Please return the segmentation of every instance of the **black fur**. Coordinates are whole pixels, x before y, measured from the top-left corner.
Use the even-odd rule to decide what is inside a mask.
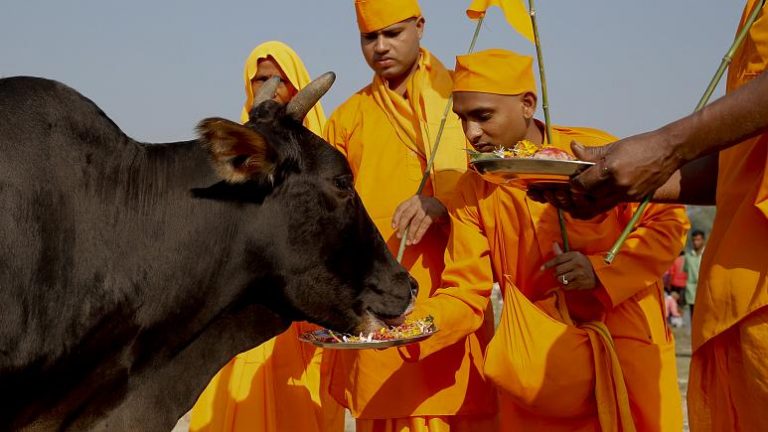
[[[205,146],[196,141],[162,144],[140,144],[129,138],[92,102],[62,84],[38,78],[0,78],[0,429],[169,431],[178,417],[188,410],[211,376],[233,356],[280,333],[293,320],[307,319],[343,332],[358,326],[366,309],[386,317],[401,314],[408,302],[410,282],[406,272],[392,258],[352,187],[351,172],[343,157],[315,135],[284,114],[284,108],[270,101],[257,108],[248,126],[266,138],[277,156],[275,171],[269,179],[260,175],[243,184],[227,184],[217,176]]]

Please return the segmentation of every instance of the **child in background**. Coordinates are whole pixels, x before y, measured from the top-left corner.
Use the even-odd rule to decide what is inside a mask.
[[[669,322],[672,327],[682,327],[683,323],[683,319],[678,307],[679,293],[675,291],[665,291],[665,318],[667,318]]]

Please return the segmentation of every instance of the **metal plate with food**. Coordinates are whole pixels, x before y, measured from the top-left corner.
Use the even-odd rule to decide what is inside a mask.
[[[558,183],[567,183],[572,175],[593,165],[593,163],[575,160],[571,155],[555,147],[531,148],[530,142],[521,142],[512,150],[502,149],[489,153],[470,152],[470,166],[487,181],[496,184],[506,184],[525,189],[531,184]]]
[[[300,340],[323,348],[356,350],[363,349],[379,349],[415,343],[427,339],[438,331],[431,316],[423,319],[407,322],[398,326],[382,328],[366,335],[361,334],[357,336],[334,332],[327,329],[321,329],[299,335]]]

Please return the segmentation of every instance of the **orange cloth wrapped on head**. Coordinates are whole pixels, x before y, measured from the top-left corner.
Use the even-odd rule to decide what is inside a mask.
[[[251,81],[255,78],[260,60],[270,58],[275,61],[293,86],[297,89],[301,89],[311,82],[310,76],[302,60],[291,47],[280,41],[269,41],[259,45],[253,49],[246,61],[244,69],[244,89],[246,96],[240,119],[243,124],[249,120],[249,112],[252,107],[254,95]],[[304,126],[319,135],[321,135],[327,118],[319,101],[307,114],[303,122]]]
[[[421,11],[417,0],[355,0],[355,7],[358,26],[360,33],[368,33],[380,30],[384,28],[407,19],[421,16]]]
[[[533,57],[521,55],[500,49],[489,49],[471,54],[456,57],[456,65],[454,75],[454,92],[477,92],[507,95],[515,95],[530,92],[536,94],[536,84],[532,69]]]

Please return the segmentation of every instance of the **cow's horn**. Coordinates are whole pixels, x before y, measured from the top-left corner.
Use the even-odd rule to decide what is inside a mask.
[[[264,82],[254,97],[253,104],[253,108],[265,101],[273,99],[281,80],[280,76],[273,76]]]
[[[300,122],[302,121],[309,111],[328,90],[335,80],[335,73],[331,72],[327,72],[314,80],[309,84],[299,91],[297,95],[287,104],[286,111],[288,115]]]

